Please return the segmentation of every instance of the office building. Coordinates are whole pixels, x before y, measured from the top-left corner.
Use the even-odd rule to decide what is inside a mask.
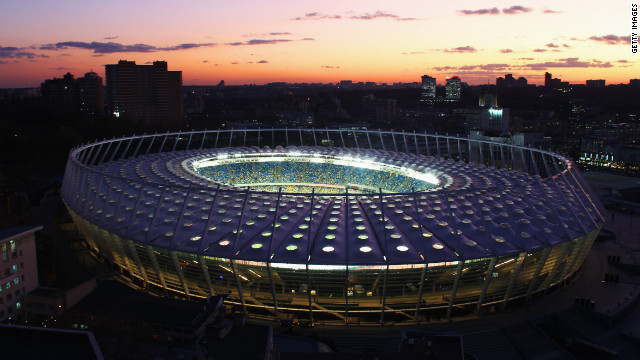
[[[427,75],[423,75],[422,78],[421,92],[421,96],[420,101],[425,104],[431,104],[434,102],[436,95],[436,79]]]
[[[457,75],[452,77],[447,77],[446,82],[446,99],[449,101],[459,101],[461,98],[461,86],[462,84],[460,79]]]
[[[119,60],[118,64],[106,65],[105,70],[107,93],[107,111],[113,116],[126,119],[135,125],[141,126],[149,130],[179,129],[182,124],[182,71],[168,71],[166,61],[156,61],[151,65],[136,65],[134,61]]]

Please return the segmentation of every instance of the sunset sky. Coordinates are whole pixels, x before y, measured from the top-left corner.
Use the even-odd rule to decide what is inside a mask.
[[[336,82],[342,80],[385,82],[415,82],[424,74],[434,76],[441,85],[447,75],[457,75],[470,84],[495,83],[495,78],[507,73],[526,77],[530,83],[542,84],[545,71],[572,83],[583,83],[587,79],[606,79],[608,83],[628,83],[630,78],[640,78],[640,53],[631,53],[631,2],[582,0],[497,1],[457,0],[452,1],[402,0],[321,0],[290,1],[282,0],[152,0],[82,0],[3,0],[0,4],[0,87],[38,87],[43,80],[70,72],[78,77],[91,70],[104,77],[104,66],[124,59],[146,64],[156,60],[166,60],[170,70],[182,70],[184,85],[216,84],[222,79],[227,84],[260,84],[277,81],[296,82]]]

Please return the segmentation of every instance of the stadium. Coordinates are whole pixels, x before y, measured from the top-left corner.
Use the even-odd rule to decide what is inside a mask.
[[[71,216],[95,253],[152,293],[190,298],[225,294],[227,305],[252,317],[270,319],[291,318],[329,324],[411,323],[504,309],[508,303],[526,301],[554,289],[576,274],[604,222],[601,206],[572,161],[557,154],[532,148],[450,136],[388,131],[320,129],[247,129],[183,132],[126,137],[87,144],[71,149],[61,192]]]

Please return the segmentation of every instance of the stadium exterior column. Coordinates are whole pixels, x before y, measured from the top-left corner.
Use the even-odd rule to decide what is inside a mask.
[[[191,144],[194,132],[190,132],[190,134],[188,142],[185,150],[190,150],[190,144]]]
[[[509,287],[506,290],[502,305],[503,310],[506,309],[507,304],[512,291],[516,284],[520,273],[523,267],[525,261],[527,257],[527,252],[523,252],[519,254],[515,267],[515,270],[510,281]]]
[[[302,130],[301,128],[297,129],[299,130],[300,144],[300,146],[304,146],[303,138],[302,134]]]
[[[271,132],[272,138],[271,136],[272,144],[271,148],[274,149],[275,147],[275,131],[273,127],[272,126]]]
[[[430,156],[430,148],[428,138],[428,136],[425,131],[424,137],[425,139],[426,155],[426,156]]]
[[[389,132],[392,137],[393,142],[396,154],[398,152],[399,152],[397,144],[395,137],[395,132],[393,129]]]
[[[541,258],[530,283],[525,297],[525,304],[527,304],[534,289],[542,270],[543,270],[545,264],[551,251],[551,247],[547,247],[541,251],[543,251]]]
[[[383,138],[382,133],[380,129],[378,129],[378,132],[382,147],[383,151],[386,151],[386,148],[385,143]]]
[[[389,267],[388,258],[387,260],[386,255],[388,248],[388,243],[386,233],[385,221],[386,217],[384,209],[384,205],[382,193],[382,189],[379,189],[379,194],[381,213],[382,219],[381,223],[383,235],[383,239],[385,251],[385,260],[384,258],[386,264],[384,276],[383,290],[383,294],[381,310],[381,316],[380,323],[384,326],[384,317],[386,305],[387,282],[388,278]]]
[[[494,146],[493,144],[489,144],[489,153],[491,160],[491,166],[494,167],[495,167],[495,163],[494,150]]]
[[[459,285],[462,274],[463,264],[464,266],[464,260],[460,260],[462,261],[459,261],[456,273],[456,277],[452,291],[447,311],[447,320],[450,320],[452,309],[456,295]]]
[[[87,151],[86,149],[82,151],[82,155],[79,161],[82,164],[87,165],[88,160],[91,156],[95,147],[93,146]]]
[[[103,229],[100,230],[103,231],[110,237],[111,241],[115,246],[117,248],[119,255],[120,253],[122,257],[123,259],[124,266],[131,275],[135,274],[132,270],[132,265],[131,265],[129,257],[125,256],[122,256],[124,254],[126,254],[125,250],[123,247],[119,236]],[[122,265],[118,264],[120,268],[121,269],[122,269]]]
[[[332,147],[331,140],[329,133],[328,128],[326,128],[326,132],[328,144],[331,148],[331,145]]]
[[[480,312],[483,301],[491,281],[497,260],[497,256],[493,256],[487,269],[487,271],[485,277],[485,281],[480,295],[478,299],[477,310],[478,314]]]
[[[318,145],[316,136],[316,132],[314,128],[312,131],[312,132],[315,146],[317,147]]]
[[[307,250],[308,254],[306,264],[307,288],[308,299],[309,311],[309,320],[312,324],[313,320],[313,310],[311,294],[311,289],[310,273],[309,264],[311,255],[311,227],[313,214],[315,195],[315,188],[312,187],[311,198],[309,209],[308,233],[307,238]]]
[[[99,164],[104,162],[104,160],[109,152],[113,143],[112,141],[109,141],[107,147],[108,148],[104,151],[102,156],[99,161]]]
[[[451,152],[450,139],[447,133],[447,137],[445,137],[447,148],[447,157],[448,159],[452,159]]]
[[[145,288],[149,285],[149,281],[148,277],[146,273],[146,270],[142,264],[137,252],[136,253],[135,247],[132,240],[130,239],[123,239],[126,244],[129,252],[134,260],[135,263],[139,270],[139,271],[143,278]]]
[[[259,149],[260,145],[260,128],[258,128],[257,131],[257,146]]]
[[[439,159],[441,157],[440,142],[440,138],[437,136],[435,137],[436,145],[437,155]]]
[[[163,138],[163,140],[161,145],[158,151],[159,153],[163,152],[164,147],[166,143],[166,141],[168,137],[168,135],[165,135]]]
[[[214,148],[218,149],[218,143],[220,132],[220,130],[219,130],[217,131],[216,132],[216,139],[214,144]]]
[[[122,143],[122,140],[119,140],[117,143],[116,149],[114,151],[111,156],[109,161],[112,161],[115,157]]]
[[[229,142],[228,147],[231,147],[232,146],[233,136],[234,133],[236,133],[232,131],[228,131],[229,135]]]
[[[122,154],[121,153],[120,160],[121,160],[125,158],[130,147],[133,141],[133,138],[130,138],[125,149]]]
[[[175,135],[175,139],[174,144],[172,148],[171,152],[175,152],[177,147],[177,145],[180,139],[181,133],[180,131],[179,133]]]
[[[343,149],[344,148],[346,148],[346,146],[344,138],[342,132],[343,131],[339,129],[338,131],[341,139]]]
[[[140,140],[137,145],[133,155],[131,156],[134,158],[138,156],[139,151],[144,139],[144,136],[142,136],[138,139]]]
[[[206,263],[203,255],[199,254],[197,256],[199,264],[201,265],[201,268],[203,272],[203,276],[207,285],[207,287],[209,291],[210,296],[215,296],[215,292],[213,288],[207,264]]]
[[[190,300],[190,294],[188,286],[185,280],[184,275],[182,271],[182,268],[179,263],[177,257],[175,253],[175,251],[171,250],[169,252],[177,274],[179,279],[182,284],[187,300]]]
[[[230,259],[230,261],[234,276],[238,293],[239,298],[241,303],[242,311],[242,313],[246,315],[247,311],[245,302],[241,286],[240,280],[238,275],[238,271],[236,263],[234,259]]]
[[[405,153],[409,154],[408,146],[405,133],[403,130],[402,135],[403,141],[405,149]]]
[[[460,161],[464,160],[462,158],[462,154],[460,138],[457,138],[457,144],[458,156],[458,160]]]
[[[419,294],[416,306],[415,319],[416,323],[420,322],[419,321],[419,316],[420,310],[424,289],[424,282],[426,274],[427,264],[427,260],[423,258],[424,262],[420,280],[419,290]],[[414,206],[416,210],[416,218],[420,232],[421,233],[420,238],[422,238],[423,229],[421,221],[420,216],[417,199],[417,195],[414,188],[412,188],[412,194],[413,198]]]
[[[417,138],[417,135],[414,129],[413,136],[414,140],[415,150],[414,154],[418,155],[420,154],[419,149]]]
[[[522,171],[528,173],[526,174],[530,174],[529,167],[530,166],[527,166],[526,158],[524,154],[524,150],[521,148],[519,148],[521,157],[522,165]]]
[[[271,233],[269,241],[269,247],[268,256],[272,255],[274,235],[277,227],[276,226],[278,219],[278,214],[281,201],[282,189],[283,188],[279,187],[276,203],[275,211],[272,226]],[[267,261],[267,268],[273,301],[274,307],[274,313],[276,318],[278,318],[278,305],[277,298],[275,292],[275,288],[274,279],[271,266],[270,257]],[[248,188],[247,193],[245,200],[243,204],[243,212],[244,210],[244,203],[246,203],[248,196]],[[239,236],[239,229],[238,234]]]
[[[101,151],[104,144],[102,142],[98,147],[98,148],[93,157],[90,161],[89,166],[94,165],[95,162],[100,154]]]
[[[168,291],[167,292],[167,287],[164,276],[160,269],[159,264],[156,257],[151,245],[146,244],[145,247],[146,250],[151,262],[154,269],[157,274],[159,280],[164,291],[165,295],[167,295]]]
[[[246,141],[247,133],[246,129],[243,133],[243,147],[246,147]]]
[[[345,202],[344,206],[345,212],[345,232],[347,241],[345,241],[345,252],[346,256],[345,267],[346,272],[345,279],[346,284],[345,285],[345,325],[348,324],[349,318],[349,240],[348,242],[349,236],[349,196],[348,189],[345,189],[345,196],[344,200]]]
[[[207,131],[206,130],[202,132],[202,138],[199,148],[201,150],[203,148],[207,133]]]
[[[356,132],[355,130],[352,132],[355,143],[358,150],[360,149],[360,147],[356,136]]]
[[[145,156],[149,155],[149,153],[155,140],[156,136],[152,136],[148,146],[147,147],[145,154]]]
[[[289,145],[288,129],[289,128],[285,128],[285,137],[286,147],[290,146]]]
[[[369,144],[369,148],[372,149],[373,149],[373,148],[370,137],[369,132],[370,131],[365,131],[366,137],[367,135],[367,140]]]
[[[483,150],[484,142],[479,141],[478,144],[480,160],[480,162],[478,162],[484,166],[486,166],[484,159],[484,152]]]

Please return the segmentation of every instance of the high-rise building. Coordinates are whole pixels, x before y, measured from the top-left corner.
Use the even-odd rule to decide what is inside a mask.
[[[151,65],[136,65],[134,61],[119,60],[118,64],[105,65],[105,71],[107,90],[107,111],[114,116],[124,118],[136,125],[150,127],[157,129],[176,129],[182,126],[182,71],[168,71],[166,61],[156,61]]]
[[[46,79],[41,85],[41,92],[44,104],[53,109],[69,112],[75,112],[80,111],[94,114],[103,112],[104,106],[104,100],[102,78],[94,72],[85,73],[85,76],[77,79],[69,72],[61,78]]]
[[[600,79],[596,80],[586,80],[586,87],[593,88],[604,88],[606,85],[606,81],[603,79]]]
[[[436,95],[436,79],[427,75],[423,75],[422,78],[421,92],[421,96],[420,101],[423,103],[431,104],[434,102]]]
[[[508,88],[519,87],[526,87],[528,82],[527,79],[523,77],[519,77],[518,79],[514,78],[512,74],[506,74],[504,78],[503,77],[499,77],[496,79],[496,83],[497,87],[504,87]]]
[[[457,101],[461,99],[461,84],[462,86],[461,80],[457,75],[452,77],[446,77],[446,99],[450,101]]]
[[[640,79],[630,79],[629,84],[630,87],[635,88],[640,88]]]
[[[22,296],[34,290],[38,287],[38,275],[36,255],[35,232],[43,229],[42,226],[22,226],[0,231],[0,253],[2,257],[3,270],[0,274],[0,322],[22,309]]]
[[[46,79],[41,85],[41,92],[43,101],[46,106],[53,109],[69,112],[77,111],[78,97],[74,76],[69,72],[61,78]]]
[[[102,113],[104,109],[104,89],[102,79],[96,72],[88,72],[83,77],[76,80],[77,90],[78,88],[78,105],[80,111],[90,113]]]

